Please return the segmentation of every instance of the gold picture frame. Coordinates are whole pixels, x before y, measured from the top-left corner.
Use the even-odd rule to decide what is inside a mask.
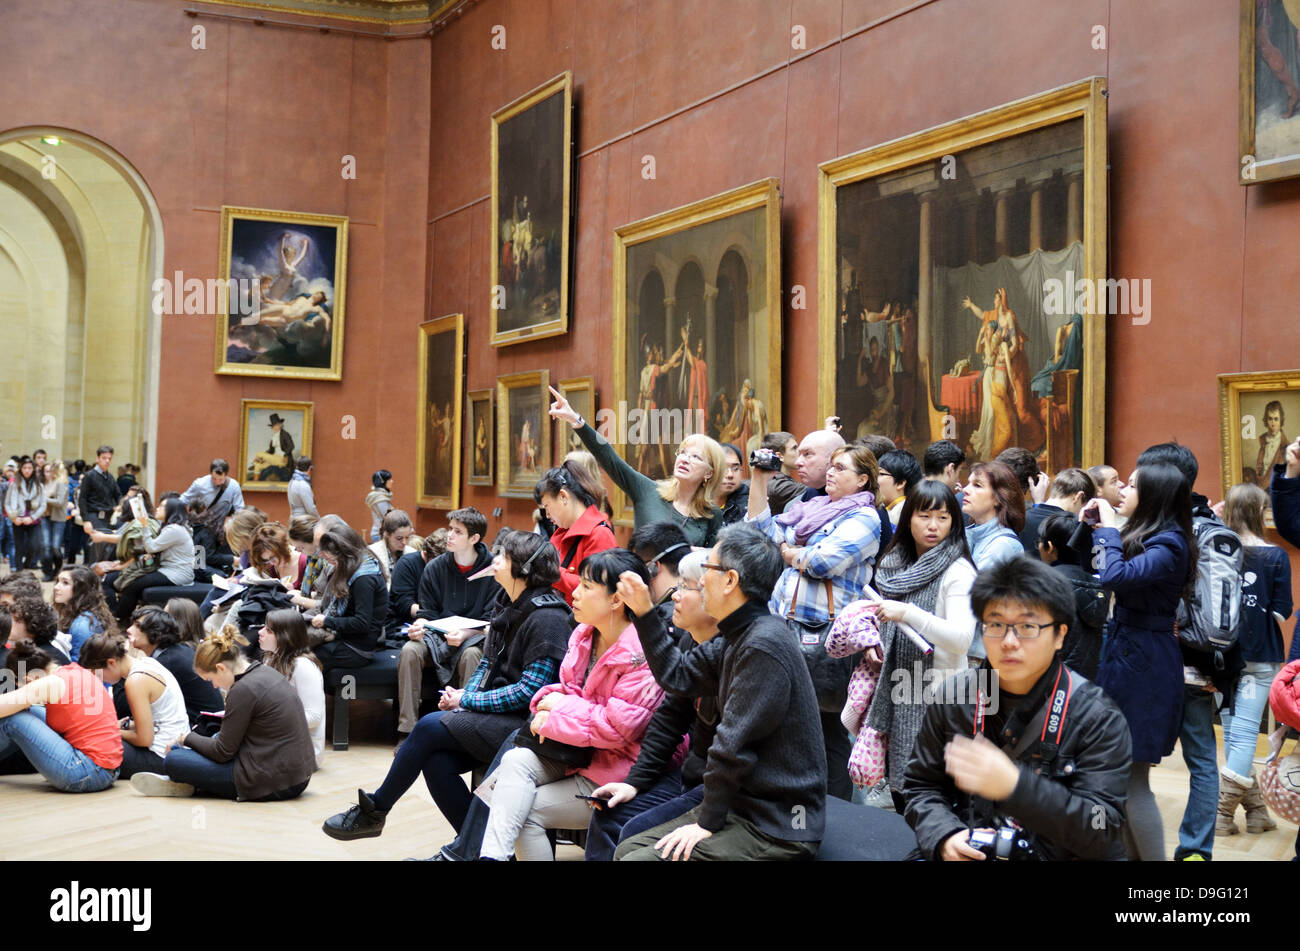
[[[1259,21],[1256,0],[1239,0],[1239,184],[1250,185],[1296,177],[1300,172],[1300,151],[1291,151],[1287,144],[1300,130],[1300,61],[1294,62],[1283,54],[1282,49],[1294,49],[1300,32],[1300,0],[1266,0],[1264,22]],[[1258,56],[1261,48],[1267,49],[1264,57]]]
[[[465,336],[464,314],[456,313],[419,324],[419,390],[417,448],[417,506],[451,510],[459,507],[460,495],[459,477],[462,430],[462,401]]]
[[[493,485],[493,466],[495,459],[495,432],[493,415],[494,407],[494,389],[470,390],[467,394],[468,409],[466,430],[467,444],[467,485],[488,486]]]
[[[551,465],[551,422],[549,414],[549,370],[504,375],[497,378],[497,494],[507,498],[532,499],[536,482]]]
[[[245,493],[252,491],[287,491],[297,459],[311,456],[314,403],[310,402],[274,400],[242,399],[241,404],[241,420],[238,473],[232,472]],[[259,436],[269,428],[272,432],[265,441]],[[266,441],[266,450],[258,448]]]
[[[490,259],[490,344],[498,347],[567,333],[569,320],[573,160],[573,75],[568,70],[495,112],[491,118],[491,209],[492,233]]]
[[[215,368],[216,374],[334,381],[341,380],[346,288],[348,217],[222,206]]]
[[[562,380],[556,384],[556,389],[569,401],[571,406],[585,420],[597,420],[596,390],[593,377],[585,376],[577,378]],[[573,429],[567,425],[554,426],[557,443],[554,464],[558,465],[570,451],[587,451]]]
[[[826,162],[819,167],[819,416],[844,415],[846,439],[877,430],[918,454],[934,439],[954,439],[975,459],[994,457],[1003,443],[1037,442],[1050,470],[1099,463],[1104,456],[1105,388],[1105,299],[1097,313],[1096,296],[1112,293],[1106,275],[1106,80],[1093,77]],[[1054,275],[1033,288],[1005,278],[1006,273]],[[1014,359],[989,345],[1003,338],[1019,341]],[[977,303],[952,292],[963,283],[982,290]],[[1034,258],[1038,271],[1014,271],[1021,259]],[[1029,320],[1030,334],[1021,333],[1021,312]],[[1048,283],[1057,284],[1058,297],[1047,294]],[[1084,314],[1074,314],[1085,290]]]
[[[777,178],[767,178],[615,229],[613,262],[613,395],[597,417],[598,429],[635,468],[654,479],[671,472],[665,457],[687,433],[703,432],[724,442],[742,440],[745,456],[766,431],[779,430],[782,411],[781,381],[780,186]],[[618,525],[632,525],[632,510],[623,494],[615,488],[612,502]],[[654,395],[661,382],[668,383],[672,391]]]
[[[1229,488],[1238,482],[1253,481],[1267,492],[1274,464],[1285,462],[1285,451],[1300,426],[1300,369],[1289,370],[1222,374],[1218,375],[1220,421],[1222,497],[1226,497]],[[1271,505],[1266,511],[1266,524],[1270,529],[1274,527]],[[1277,432],[1270,432],[1270,415],[1277,420]],[[1288,418],[1291,422],[1292,434],[1286,430]]]

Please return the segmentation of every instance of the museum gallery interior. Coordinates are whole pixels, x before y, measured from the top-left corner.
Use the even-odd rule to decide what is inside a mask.
[[[89,461],[106,443],[152,493],[183,489],[223,457],[249,504],[288,526],[296,459],[309,456],[315,505],[366,532],[373,471],[389,471],[393,506],[409,513],[416,537],[447,526],[447,512],[473,505],[497,529],[532,529],[537,480],[582,442],[547,410],[558,392],[645,477],[671,480],[677,443],[694,432],[740,448],[744,463],[769,431],[807,435],[837,416],[845,440],[878,433],[920,458],[931,441],[951,438],[974,464],[1022,446],[1046,473],[1111,464],[1127,479],[1144,447],[1173,439],[1200,460],[1196,490],[1216,502],[1237,482],[1267,485],[1300,419],[1300,350],[1294,341],[1300,277],[1286,250],[1300,244],[1300,3],[1281,0],[107,0],[6,0],[0,13],[0,320],[6,331],[0,386],[0,459],[45,447],[51,459]],[[0,857],[31,857],[396,858],[437,849],[452,833],[433,808],[394,813],[395,836],[347,844],[320,835],[320,821],[378,776],[392,758],[387,702],[360,699],[335,749],[303,798],[240,814],[226,843],[119,784],[114,792],[145,837],[106,836],[96,845],[15,831]],[[1151,774],[1172,852],[1188,780],[1176,755]],[[1283,821],[1280,836],[1216,841],[1233,858],[1290,858],[1294,828]],[[621,545],[633,529],[632,496],[612,490],[610,524]],[[22,802],[42,801],[35,783],[0,788],[0,823]],[[70,797],[71,829],[93,827],[92,797]]]

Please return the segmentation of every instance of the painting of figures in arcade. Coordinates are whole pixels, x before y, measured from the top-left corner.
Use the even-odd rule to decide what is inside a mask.
[[[1085,461],[1085,383],[1090,373],[1101,374],[1100,360],[1087,360],[1090,317],[1100,309],[1095,294],[1075,293],[1093,286],[1084,232],[1084,118],[1080,117],[929,159],[835,187],[834,273],[824,277],[836,291],[833,316],[834,404],[848,439],[868,433],[884,434],[919,456],[933,439],[950,438],[963,448],[971,461],[988,460],[1016,445],[1034,452],[1053,472]]]
[[[676,445],[686,434],[700,432],[740,447],[746,460],[765,432],[780,427],[780,360],[778,194],[776,180],[767,180],[625,227],[616,232],[615,392],[621,404],[614,416],[626,421],[621,432],[607,434],[615,444],[624,444],[627,461],[652,479],[671,474]]]

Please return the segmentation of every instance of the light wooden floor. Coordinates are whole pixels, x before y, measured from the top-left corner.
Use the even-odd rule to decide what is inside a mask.
[[[140,797],[126,781],[97,794],[71,795],[55,792],[38,776],[0,777],[0,859],[75,860],[91,859],[154,860],[290,859],[295,860],[388,860],[429,856],[455,836],[420,780],[391,812],[383,836],[349,842],[334,841],[319,830],[324,819],[354,803],[358,786],[371,790],[381,781],[392,758],[392,745],[385,735],[390,721],[385,702],[353,702],[351,749],[343,753],[326,752],[326,762],[299,800],[281,803],[235,803],[203,798],[169,799]],[[1295,826],[1279,819],[1277,830],[1259,835],[1242,834],[1215,839],[1215,859],[1288,860],[1294,855]],[[1152,772],[1152,783],[1164,820],[1168,852],[1172,856],[1186,796],[1187,772],[1177,751]],[[561,860],[581,860],[581,851],[571,846],[560,847]]]

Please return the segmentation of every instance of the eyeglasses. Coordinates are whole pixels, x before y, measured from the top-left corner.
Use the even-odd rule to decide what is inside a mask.
[[[1002,639],[1009,632],[1015,635],[1019,641],[1033,640],[1039,637],[1043,631],[1057,626],[1057,622],[1038,624],[1030,622],[1021,622],[1011,625],[1001,622],[981,622],[977,623],[981,634],[984,638]]]
[[[702,583],[692,583],[681,581],[678,585],[678,590],[685,592],[693,592],[697,593],[702,591],[703,587]]]
[[[684,449],[680,449],[675,455],[679,458],[684,457],[693,462],[704,464],[707,461],[704,456],[696,452]]]
[[[828,471],[838,473],[842,473],[847,472],[855,474],[860,474],[854,469],[839,463],[833,463],[828,467]]]
[[[701,566],[702,568],[710,570],[716,570],[724,572],[733,570],[733,569],[720,565],[711,563],[706,561]]]

